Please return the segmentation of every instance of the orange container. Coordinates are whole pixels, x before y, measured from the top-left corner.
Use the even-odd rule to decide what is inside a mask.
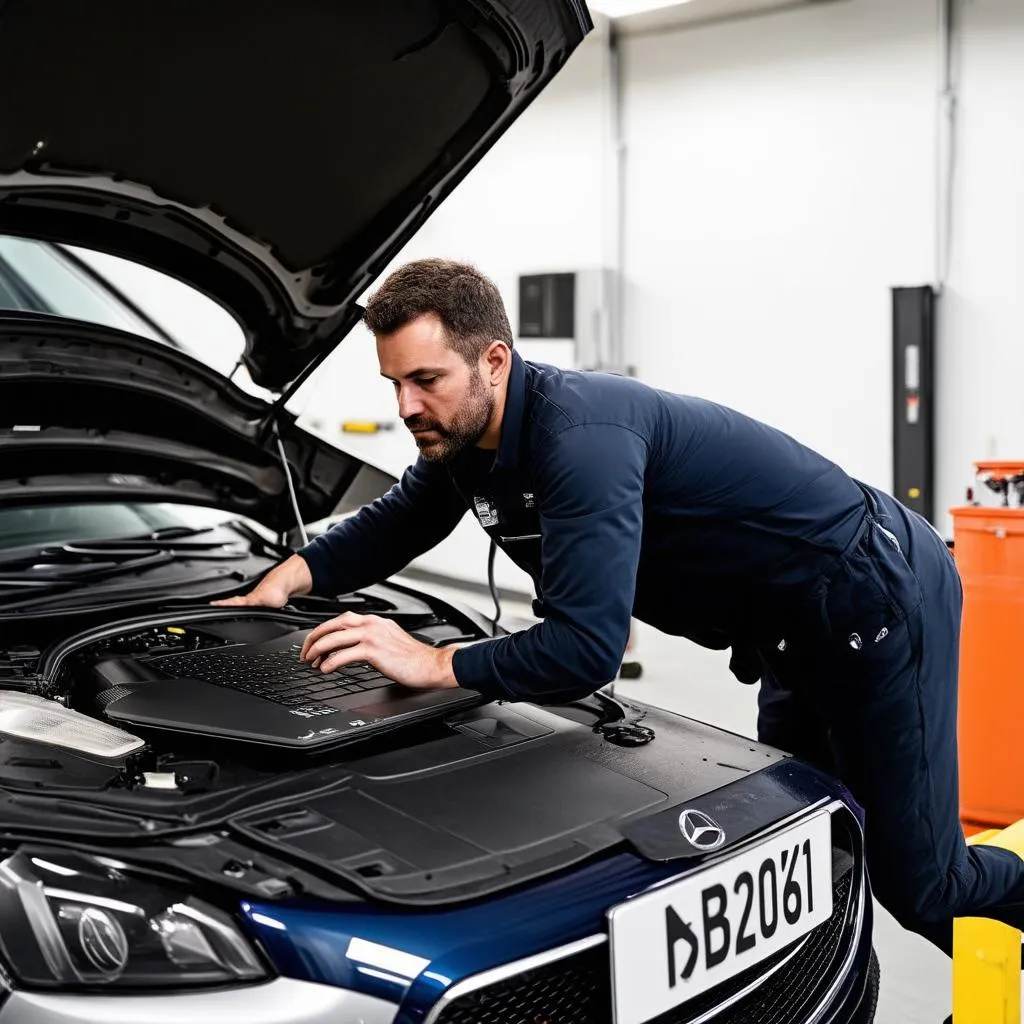
[[[980,827],[1004,827],[1024,817],[1024,594],[1024,507],[970,505],[952,509],[955,557],[964,587],[964,596],[959,683],[960,816],[968,832]],[[1007,498],[1024,478],[1024,463],[977,463],[978,475],[991,488]]]

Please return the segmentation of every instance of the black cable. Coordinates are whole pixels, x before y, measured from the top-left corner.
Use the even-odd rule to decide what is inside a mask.
[[[490,542],[490,546],[488,560],[488,583],[490,592],[495,608],[495,614],[493,620],[493,626],[496,631],[502,612],[499,596],[495,582],[494,573],[494,567],[497,548],[496,540],[492,538]]]

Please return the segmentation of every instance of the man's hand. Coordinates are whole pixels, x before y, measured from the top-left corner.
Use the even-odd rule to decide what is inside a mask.
[[[328,673],[353,662],[367,662],[388,678],[409,687],[420,689],[455,688],[458,684],[452,671],[453,649],[432,647],[414,639],[394,621],[371,615],[361,615],[349,612],[321,624],[309,633],[299,655],[300,659]]]
[[[248,594],[210,602],[216,606],[252,606],[274,608],[282,608],[293,595],[309,593],[312,587],[312,579],[308,565],[300,555],[293,555],[265,576],[257,586]]]

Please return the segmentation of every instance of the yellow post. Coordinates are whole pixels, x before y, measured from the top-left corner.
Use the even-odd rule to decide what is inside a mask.
[[[975,918],[959,918],[954,923],[953,994],[953,1024],[1021,1024],[1021,931],[991,919]],[[1002,830],[994,830],[973,836],[967,841],[971,844],[981,843],[1010,850],[1024,857],[1024,820]]]

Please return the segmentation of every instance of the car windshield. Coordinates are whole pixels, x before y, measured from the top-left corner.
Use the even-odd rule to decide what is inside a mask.
[[[106,253],[75,246],[0,234],[0,317],[7,310],[36,312],[114,328],[176,349],[201,362],[250,395],[271,402],[279,397],[254,382],[242,359],[247,340],[241,326],[225,308],[187,283],[141,264]],[[318,370],[291,395],[284,408],[301,418],[302,427],[336,442],[336,423],[342,408],[353,420],[374,421],[394,415],[391,387],[379,377],[372,345],[339,346]],[[415,457],[412,437],[385,430],[362,456],[386,466],[390,472],[400,472]],[[357,437],[345,439],[353,445],[367,439]]]
[[[107,288],[101,287],[89,273],[88,267],[60,247],[33,240],[0,235],[0,305],[7,308],[48,313],[111,327],[177,346],[177,342],[131,304]]]
[[[73,541],[104,540],[142,536],[176,527],[199,528],[229,521],[234,517],[220,511],[166,503],[96,503],[90,504],[43,505],[0,509],[0,550]]]
[[[81,248],[0,234],[0,309],[35,311],[115,328],[182,350],[223,375],[232,377],[238,385],[255,394],[266,394],[253,385],[239,363],[245,344],[242,328],[225,309],[190,286],[144,266],[111,255]]]

